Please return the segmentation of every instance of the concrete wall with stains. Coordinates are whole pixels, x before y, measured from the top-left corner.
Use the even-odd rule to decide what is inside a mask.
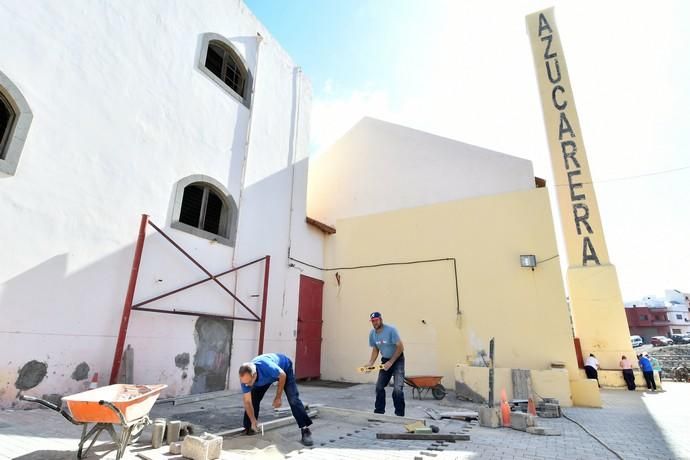
[[[367,340],[370,329],[369,312],[381,311],[384,322],[397,326],[405,347],[407,374],[444,375],[444,384],[452,388],[455,379],[454,372],[457,363],[476,364],[488,350],[490,337],[496,337],[496,367],[532,369],[549,369],[552,362],[563,361],[571,377],[577,374],[576,357],[560,267],[547,189],[523,191],[462,200],[341,220],[336,223],[337,233],[326,239],[326,265],[339,267],[445,258],[456,258],[459,289],[459,315],[457,306],[453,264],[449,261],[339,271],[340,283],[332,272],[325,277],[324,310],[323,374],[328,378],[373,383],[376,374],[358,374],[355,369],[367,362],[371,351]],[[540,262],[534,271],[520,267],[519,254],[534,254]]]
[[[321,236],[306,228],[304,204],[306,192],[310,83],[285,52],[240,0],[172,3],[158,0],[86,3],[41,1],[9,4],[0,9],[0,42],[14,44],[0,48],[0,69],[20,88],[35,116],[15,176],[0,178],[0,242],[4,250],[0,267],[0,342],[0,407],[12,406],[20,389],[35,395],[66,394],[83,390],[97,371],[102,384],[107,383],[141,214],[146,213],[213,273],[269,254],[273,257],[268,299],[267,347],[293,355],[297,288],[286,259],[290,244],[319,245]],[[168,383],[167,394],[184,394],[218,387],[226,371],[224,387],[237,388],[234,367],[253,356],[257,348],[257,323],[203,324],[197,318],[136,312],[132,315],[127,342],[133,346],[135,383]],[[235,248],[170,228],[175,183],[192,174],[205,174],[221,183],[240,206]],[[223,35],[236,47],[257,81],[251,111],[212,82],[198,67],[202,35],[211,32]],[[157,234],[148,231],[135,300],[142,300],[205,277]],[[238,306],[212,282],[149,305],[156,308],[189,310],[220,314],[241,313]],[[261,306],[262,266],[224,277],[225,284],[256,311]],[[220,360],[228,360],[216,373],[201,372]],[[217,337],[224,327],[229,337]]]

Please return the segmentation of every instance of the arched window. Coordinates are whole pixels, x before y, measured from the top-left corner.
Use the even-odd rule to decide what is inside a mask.
[[[28,104],[19,90],[4,73],[0,72],[0,174],[12,175],[15,173],[33,116]]]
[[[175,203],[173,209],[172,227],[204,238],[213,240],[233,246],[236,229],[237,215],[237,208],[234,201],[221,184],[208,176],[194,175],[186,178],[177,183],[175,194]]]
[[[6,148],[9,143],[9,140],[16,115],[12,107],[2,93],[0,93],[0,159],[5,159]]]
[[[179,219],[180,222],[220,236],[226,236],[226,229],[222,217],[227,211],[224,206],[223,201],[213,189],[213,188],[203,183],[196,183],[188,185],[184,188]]]
[[[209,33],[202,35],[202,48],[199,65],[200,69],[219,86],[249,108],[252,82],[251,76],[246,63],[240,54],[230,41],[218,34]]]
[[[217,40],[209,42],[205,65],[211,72],[219,78],[236,93],[241,96],[244,94],[244,90],[246,79],[246,71],[241,62],[234,51]]]

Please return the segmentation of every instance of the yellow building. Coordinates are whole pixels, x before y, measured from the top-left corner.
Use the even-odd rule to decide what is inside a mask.
[[[325,238],[325,267],[337,268],[324,275],[322,371],[323,378],[353,381],[374,381],[375,375],[357,374],[356,369],[368,360],[369,312],[382,311],[384,322],[397,326],[405,345],[406,373],[443,375],[443,385],[486,398],[489,339],[496,338],[497,395],[504,387],[511,398],[512,392],[510,369],[532,369],[532,388],[542,397],[557,397],[564,406],[574,403],[570,379],[579,379],[570,318],[561,273],[547,189],[536,188],[531,162],[377,120],[365,119],[310,165],[308,215],[336,228],[336,233]],[[534,270],[520,266],[520,254],[534,254],[538,262]],[[584,404],[598,405],[597,398]]]

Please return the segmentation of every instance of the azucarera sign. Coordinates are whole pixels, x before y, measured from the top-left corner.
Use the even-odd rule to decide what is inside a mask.
[[[559,36],[553,18],[553,10],[549,9],[534,14],[528,17],[528,28],[532,44],[551,154],[552,165],[558,189],[559,205],[571,265],[600,265],[605,262],[601,256],[606,253],[602,230],[576,111]]]

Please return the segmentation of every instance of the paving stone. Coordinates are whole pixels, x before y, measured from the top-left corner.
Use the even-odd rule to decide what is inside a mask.
[[[438,423],[442,433],[471,433],[471,440],[443,445],[412,441],[379,442],[374,433],[401,429],[399,424],[374,423],[371,430],[343,419],[336,422],[316,417],[312,429],[317,448],[287,452],[292,458],[307,460],[372,460],[376,459],[409,460],[417,457],[430,458],[432,453],[440,459],[593,459],[601,460],[617,458],[575,424],[563,418],[539,419],[537,426],[562,431],[562,436],[533,436],[521,431],[485,428],[473,423],[458,422]],[[565,414],[588,428],[626,459],[649,458],[690,458],[690,445],[687,441],[687,428],[690,424],[690,384],[664,382],[665,392],[650,393],[609,390],[602,391],[603,409],[565,408]],[[75,458],[81,428],[68,423],[58,415],[44,410],[0,411],[0,460],[20,457],[65,460]],[[300,393],[305,401],[369,411],[373,409],[374,392],[372,385],[361,385],[344,390],[322,389],[300,386]],[[151,418],[183,419],[174,410],[200,411],[200,404],[178,405],[155,406]],[[241,394],[207,404],[207,410],[239,412],[241,408]],[[426,418],[423,407],[451,410],[430,399],[408,404],[408,416]],[[299,433],[294,425],[273,431],[291,442],[299,441]],[[110,459],[102,456],[108,448],[106,441],[96,443],[94,458]],[[134,449],[129,448],[123,460],[136,460]],[[149,434],[145,431],[141,442],[147,442]],[[270,409],[271,396],[267,393],[266,400]],[[455,402],[448,395],[444,404]],[[470,410],[477,410],[478,406],[463,406]],[[431,446],[445,450],[428,450]],[[229,456],[233,460],[241,457]]]

